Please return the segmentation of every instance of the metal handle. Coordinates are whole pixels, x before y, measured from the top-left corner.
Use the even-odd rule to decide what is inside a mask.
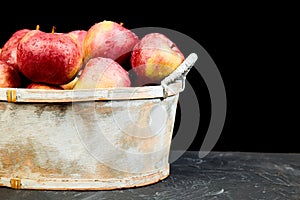
[[[164,97],[167,97],[168,95],[168,85],[173,82],[181,78],[183,86],[182,90],[184,90],[185,84],[185,80],[188,73],[198,58],[197,54],[195,53],[190,53],[187,58],[170,74],[161,81],[161,86],[163,87],[164,93]]]

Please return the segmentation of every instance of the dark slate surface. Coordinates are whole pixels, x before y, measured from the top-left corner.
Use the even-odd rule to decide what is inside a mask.
[[[227,200],[256,199],[285,200],[300,199],[300,154],[286,153],[260,153],[238,152],[212,152],[202,159],[198,158],[198,152],[185,152],[181,157],[171,164],[171,173],[169,177],[157,183],[142,187],[127,189],[104,191],[47,191],[25,190],[15,190],[10,188],[0,187],[0,200],[9,199],[38,199],[42,200],[51,199],[75,200],[112,199],[132,199],[136,200],[143,199],[149,200],[172,199],[182,199]]]

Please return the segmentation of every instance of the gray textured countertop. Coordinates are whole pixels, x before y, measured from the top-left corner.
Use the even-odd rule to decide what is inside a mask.
[[[283,200],[300,199],[300,154],[292,153],[260,153],[238,152],[212,152],[202,159],[198,158],[198,152],[193,152],[189,151],[184,153],[181,157],[171,164],[171,169],[170,176],[160,182],[150,185],[136,188],[106,191],[48,191],[26,190],[17,190],[9,188],[0,187],[0,200],[9,199],[42,199],[61,199],[65,200],[74,199],[78,200],[84,199],[88,200],[99,199],[145,199],[149,200],[162,199],[212,199],[216,200],[243,199],[268,199],[273,200],[278,199]]]

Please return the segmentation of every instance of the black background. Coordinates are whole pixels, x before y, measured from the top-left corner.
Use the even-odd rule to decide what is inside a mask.
[[[33,9],[26,9],[19,5],[19,11],[12,7],[6,7],[14,14],[2,15],[0,38],[0,45],[3,45],[13,32],[22,28],[34,29],[38,23],[43,31],[50,31],[53,25],[58,32],[66,32],[76,29],[82,29],[86,30],[95,23],[104,20],[110,20],[123,23],[127,28],[152,27],[162,27],[176,30],[189,36],[199,42],[210,55],[219,69],[225,85],[227,100],[227,114],[225,124],[220,138],[213,149],[217,151],[242,151],[265,152],[300,152],[300,146],[297,139],[300,130],[296,128],[299,117],[296,95],[299,91],[296,70],[300,65],[292,62],[299,50],[295,40],[296,18],[292,5],[226,5],[205,5],[201,4],[195,5],[190,2],[183,2],[179,5],[174,6],[170,5],[164,6],[157,2],[152,1],[141,4],[131,3],[124,5],[115,2],[111,5],[104,5],[96,6],[88,2],[80,5],[76,8],[66,7],[62,8],[58,3],[49,7],[45,4]],[[198,134],[189,150],[199,150],[209,121],[209,97],[203,81],[197,73],[189,73],[187,78],[202,99],[201,112],[201,120]]]

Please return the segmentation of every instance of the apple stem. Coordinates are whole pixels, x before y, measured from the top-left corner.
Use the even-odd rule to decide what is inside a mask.
[[[55,31],[56,27],[54,25],[52,28],[52,35]]]
[[[124,23],[122,22],[120,22],[120,24],[122,27]]]
[[[38,25],[36,25],[36,30],[39,30],[40,28],[40,26]]]

